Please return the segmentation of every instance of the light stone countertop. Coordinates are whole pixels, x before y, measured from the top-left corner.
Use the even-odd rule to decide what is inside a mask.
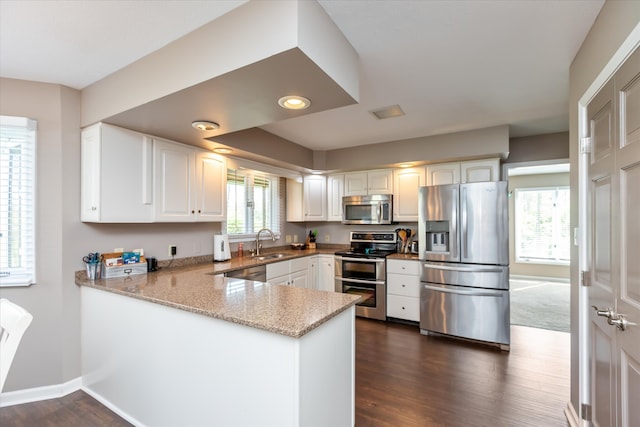
[[[243,257],[228,262],[204,264],[168,269],[122,278],[101,279],[93,281],[87,280],[83,271],[76,273],[76,284],[119,294],[271,332],[296,338],[301,337],[356,303],[360,297],[347,294],[306,289],[215,276],[225,271],[236,270]],[[308,256],[314,254],[306,251],[296,251],[294,256],[277,260],[277,262],[301,256]],[[250,260],[244,260],[245,266],[248,261],[254,265],[267,263]]]
[[[418,254],[413,254],[409,253],[409,254],[396,253],[388,256],[387,259],[409,260],[419,260]]]

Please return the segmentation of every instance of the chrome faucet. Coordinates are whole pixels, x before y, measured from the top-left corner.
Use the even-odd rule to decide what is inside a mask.
[[[264,228],[260,230],[259,230],[256,236],[255,247],[256,247],[255,252],[255,256],[259,256],[260,255],[260,251],[261,245],[259,241],[260,235],[263,232],[268,232],[271,236],[273,242],[277,241],[274,234],[270,229]]]

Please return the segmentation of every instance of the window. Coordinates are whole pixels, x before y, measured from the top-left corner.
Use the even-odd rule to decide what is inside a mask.
[[[0,286],[27,286],[35,282],[35,169],[36,122],[27,118],[6,116],[0,116]]]
[[[238,241],[253,239],[258,231],[264,228],[268,228],[278,235],[280,222],[278,196],[278,178],[256,171],[241,169],[229,169],[227,175],[227,219],[226,228],[231,240]]]
[[[555,188],[515,189],[515,236],[516,262],[525,262],[555,264],[569,264],[570,254],[569,187],[559,187]]]

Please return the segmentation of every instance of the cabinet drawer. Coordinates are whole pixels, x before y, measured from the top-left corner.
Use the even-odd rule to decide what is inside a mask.
[[[269,280],[276,277],[287,275],[289,274],[289,261],[282,261],[284,262],[271,263],[266,265],[266,275]]]
[[[386,265],[388,273],[395,273],[413,275],[420,276],[420,262],[417,260],[397,260],[389,259]]]
[[[419,298],[394,295],[388,295],[387,300],[387,316],[405,320],[416,321],[416,322],[420,321],[420,307]]]
[[[389,294],[402,295],[412,297],[419,297],[420,293],[420,284],[419,277],[392,273],[388,273],[387,276],[387,293]]]
[[[288,262],[290,262],[290,271],[291,273],[304,270],[307,270],[308,266],[308,258],[306,257],[301,257],[303,258],[298,258],[292,259]]]

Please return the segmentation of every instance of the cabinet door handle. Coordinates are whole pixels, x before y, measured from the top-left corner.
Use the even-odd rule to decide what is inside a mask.
[[[191,213],[194,214],[195,212],[196,211],[192,210]]]

